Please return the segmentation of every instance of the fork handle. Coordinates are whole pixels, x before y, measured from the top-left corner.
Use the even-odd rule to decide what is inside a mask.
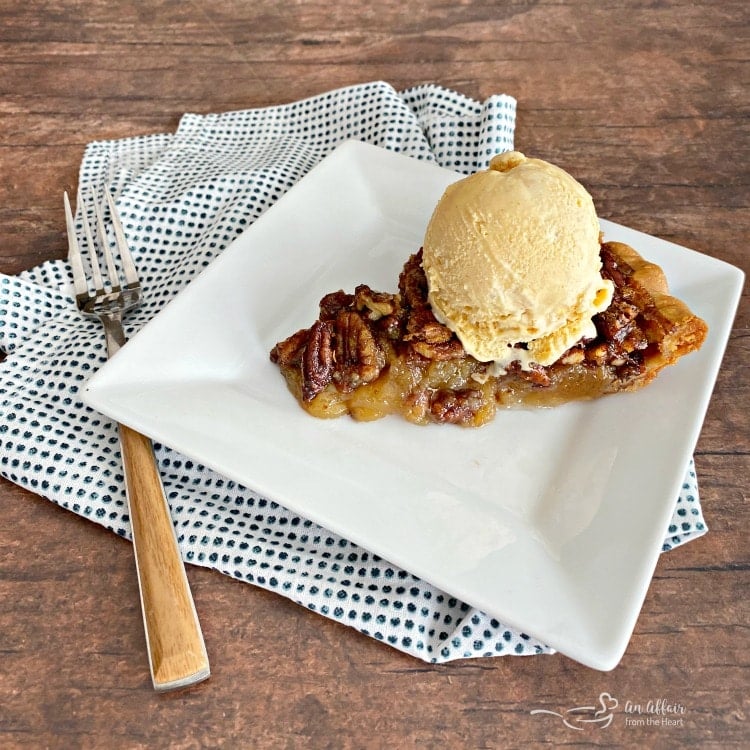
[[[160,691],[181,688],[209,678],[210,670],[205,645],[160,477],[149,438],[121,424],[119,429],[142,610],[152,679],[155,690]]]

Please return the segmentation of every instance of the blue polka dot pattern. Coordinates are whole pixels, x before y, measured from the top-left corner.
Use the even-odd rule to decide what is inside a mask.
[[[129,335],[141,327],[255,219],[340,142],[355,138],[466,173],[485,167],[491,155],[513,147],[515,101],[508,96],[494,96],[481,103],[437,86],[421,86],[399,93],[385,83],[377,82],[342,89],[283,106],[203,116],[185,114],[176,133],[91,143],[86,149],[80,173],[80,185],[100,190],[109,185],[116,195],[127,236],[144,283],[146,302],[125,320]],[[550,649],[411,575],[375,555],[161,445],[155,447],[184,560],[279,593],[314,611],[428,662],[487,656],[550,653]],[[127,538],[130,534],[116,426],[81,403],[78,389],[105,360],[100,324],[84,319],[74,310],[67,263],[53,260],[16,277],[0,277],[0,346],[8,355],[0,365],[0,473],[12,481]],[[664,544],[667,549],[706,532],[691,464]]]

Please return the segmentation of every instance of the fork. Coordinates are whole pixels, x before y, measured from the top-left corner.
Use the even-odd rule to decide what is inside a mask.
[[[155,690],[162,691],[186,687],[209,677],[210,671],[205,645],[151,443],[147,437],[124,425],[118,424],[139,589],[151,676]],[[99,319],[104,327],[108,358],[113,356],[126,341],[122,325],[123,315],[141,302],[141,285],[112,196],[106,189],[106,207],[93,200],[95,231],[91,229],[79,190],[77,199],[83,226],[83,240],[88,252],[87,260],[81,251],[68,195],[63,193],[71,266],[77,307],[84,316]],[[123,281],[120,274],[103,219],[108,210]],[[104,262],[101,266],[94,236],[98,236],[98,243]]]

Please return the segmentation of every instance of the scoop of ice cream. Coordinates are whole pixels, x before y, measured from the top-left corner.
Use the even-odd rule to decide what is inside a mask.
[[[455,332],[468,353],[481,361],[495,361],[501,368],[518,359],[523,367],[551,364],[582,337],[595,335],[592,316],[608,307],[614,286],[600,276],[599,238],[600,228],[592,198],[582,185],[562,169],[544,161],[525,157],[520,151],[495,155],[487,169],[462,179],[448,187],[434,211],[426,231],[423,246],[423,264],[429,287],[429,300],[437,318]]]

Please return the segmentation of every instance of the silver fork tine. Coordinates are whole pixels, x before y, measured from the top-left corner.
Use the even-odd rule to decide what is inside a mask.
[[[97,248],[92,236],[84,202],[79,187],[77,205],[81,207],[82,213],[82,222],[89,255],[89,260],[93,277],[94,289],[97,291],[103,288],[103,282],[97,252]]]
[[[120,258],[123,273],[127,284],[137,284],[139,280],[138,274],[124,234],[119,215],[110,192],[106,190],[106,197],[110,213],[110,218],[114,230],[117,248]]]
[[[68,257],[73,275],[74,289],[76,296],[85,295],[89,292],[80,247],[77,238],[72,212],[69,199],[67,192],[64,192],[64,202],[69,251],[68,252]]]
[[[96,201],[94,207],[96,221],[104,258],[110,283],[113,291],[120,290],[120,280],[119,275],[110,246],[100,206]]]

